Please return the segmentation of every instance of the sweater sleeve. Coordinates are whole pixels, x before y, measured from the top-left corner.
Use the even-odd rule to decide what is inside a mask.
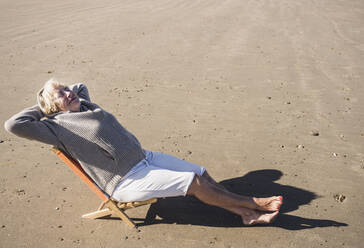
[[[90,102],[90,98],[88,90],[86,86],[87,85],[85,85],[81,83],[77,83],[79,84],[74,84],[69,86],[69,88],[81,98],[86,100]]]
[[[59,146],[59,141],[56,135],[53,121],[47,119],[41,120],[44,116],[44,115],[40,109],[36,104],[35,106],[27,108],[16,114],[6,121],[4,126],[7,131],[20,137],[38,141],[55,146]]]

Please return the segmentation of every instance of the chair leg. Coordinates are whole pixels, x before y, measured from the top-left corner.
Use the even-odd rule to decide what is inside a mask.
[[[105,205],[110,199],[107,199],[103,201],[100,205],[98,209],[99,210],[103,209]]]
[[[113,213],[109,208],[105,208],[105,209],[98,210],[93,212],[82,215],[82,218],[86,218],[93,219],[99,218],[111,215]]]
[[[136,228],[136,226],[134,222],[125,214],[123,210],[119,209],[116,204],[112,201],[108,201],[106,204],[107,207],[111,210],[120,218],[130,226],[130,227],[135,228]]]

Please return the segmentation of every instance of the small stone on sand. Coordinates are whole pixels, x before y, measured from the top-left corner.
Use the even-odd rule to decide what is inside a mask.
[[[334,199],[338,202],[343,202],[346,198],[347,197],[341,194],[336,194],[335,196],[334,194]]]
[[[319,132],[317,131],[311,131],[311,135],[314,136],[319,136]]]

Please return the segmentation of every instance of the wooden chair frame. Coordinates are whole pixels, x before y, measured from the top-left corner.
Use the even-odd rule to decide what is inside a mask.
[[[86,173],[78,162],[69,156],[64,152],[54,147],[53,146],[52,150],[59,158],[71,168],[73,172],[77,175],[101,198],[102,202],[97,211],[96,211],[82,215],[82,218],[89,218],[94,219],[112,215],[114,214],[133,228],[137,228],[136,224],[129,218],[124,211],[131,208],[135,208],[141,206],[151,204],[156,202],[158,198],[153,198],[145,201],[129,202],[122,202],[122,203],[115,201],[98,187],[94,182]]]

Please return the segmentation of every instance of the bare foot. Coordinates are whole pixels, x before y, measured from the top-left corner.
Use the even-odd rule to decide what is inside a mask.
[[[270,213],[264,212],[257,210],[250,209],[250,208],[241,207],[239,208],[229,208],[229,210],[241,216],[243,224],[246,225],[264,224],[268,224],[274,221],[279,212],[280,211],[275,211]]]
[[[283,197],[281,196],[272,196],[274,197],[262,198],[255,198],[254,196],[253,200],[256,204],[257,205],[256,209],[263,211],[279,211],[280,208],[283,202]]]
[[[266,224],[268,224],[274,221],[277,216],[279,212],[277,211],[276,211],[272,213],[267,213],[261,212],[257,210],[250,210],[250,209],[246,211],[241,215],[242,219],[244,225]]]

